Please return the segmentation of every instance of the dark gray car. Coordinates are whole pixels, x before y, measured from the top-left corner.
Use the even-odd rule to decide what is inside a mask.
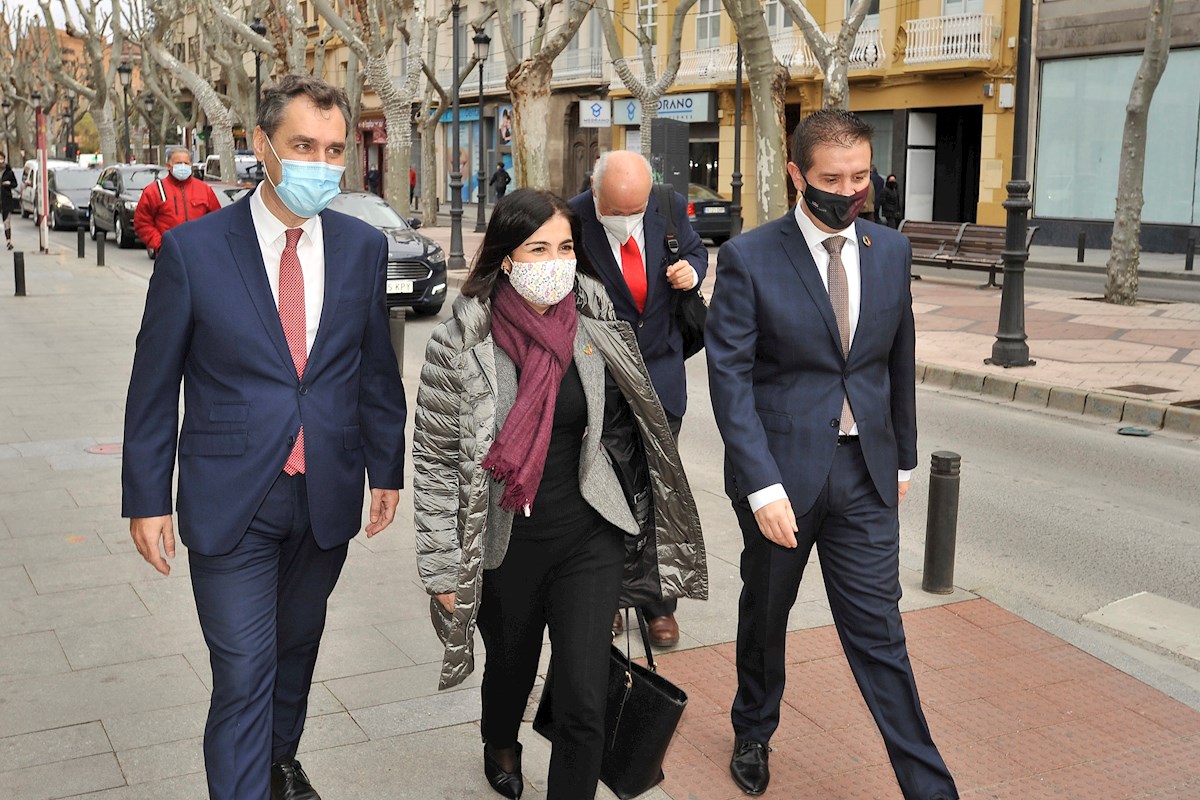
[[[99,174],[98,170],[82,167],[69,167],[48,170],[48,183],[50,210],[49,224],[54,230],[75,229],[88,227],[91,190],[95,184]]]

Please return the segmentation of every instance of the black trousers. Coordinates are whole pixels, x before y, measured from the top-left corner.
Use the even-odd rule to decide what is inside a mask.
[[[761,533],[746,500],[733,503],[745,543],[740,563],[743,589],[740,597],[737,648],[738,687],[731,714],[735,734],[740,740],[768,742],[778,726],[785,681],[786,626],[813,545],[817,547],[832,615],[851,670],[882,736],[905,800],[957,799],[954,781],[932,740],[921,707],[907,651],[900,612],[898,509],[885,506],[875,489],[858,442],[838,447],[827,483],[810,511],[798,519],[797,548],[789,549],[770,542]]]
[[[650,603],[640,607],[647,620],[661,616],[672,615],[676,612],[678,602],[676,598]],[[669,412],[665,412],[670,430],[674,439],[678,444],[682,423],[682,417],[678,417]]]
[[[536,675],[545,628],[549,627],[554,672],[556,730],[559,737],[551,753],[547,797],[551,800],[586,800],[595,796],[603,750],[611,622],[616,609],[621,582],[624,551],[623,533],[597,516],[593,530],[573,531],[551,539],[512,539],[501,566],[484,572],[478,625],[487,651],[482,686],[482,738],[494,748],[511,748],[517,741],[520,724]]]
[[[305,477],[280,474],[238,545],[228,554],[208,557],[189,551],[192,584],[201,626],[210,651],[213,689],[203,745],[210,800],[268,800],[270,762],[294,757],[304,729],[309,691],[326,618],[327,601],[336,584],[347,554],[347,544],[325,551],[316,544],[311,530]]]

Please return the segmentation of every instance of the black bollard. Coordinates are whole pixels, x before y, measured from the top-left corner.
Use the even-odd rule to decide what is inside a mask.
[[[1194,230],[1189,233],[1184,267],[1185,271],[1193,271],[1194,267],[1195,254],[1197,246],[1197,234]]]
[[[394,307],[389,310],[389,326],[392,344],[396,357],[398,369],[402,374],[404,361],[404,333],[406,318],[405,310],[400,307]]]
[[[1078,233],[1077,254],[1077,263],[1083,263],[1085,258],[1086,238],[1086,231],[1082,230]]]
[[[102,231],[96,240],[97,249],[96,252],[96,265],[100,267],[105,266],[105,247],[106,237]]]
[[[85,229],[77,229],[77,257],[81,259],[85,257],[85,245],[86,233]]]
[[[924,570],[922,589],[927,592],[939,594],[949,594],[954,591],[953,580],[959,498],[961,456],[948,450],[932,453],[928,504]]]
[[[16,251],[13,256],[15,288],[15,296],[20,297],[26,296],[26,285],[25,276],[24,253],[21,251]]]

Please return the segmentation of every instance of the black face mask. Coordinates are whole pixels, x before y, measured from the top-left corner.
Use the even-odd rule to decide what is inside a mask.
[[[847,196],[823,191],[815,187],[805,178],[807,186],[802,193],[802,197],[813,217],[833,230],[842,230],[848,227],[855,221],[866,202],[869,190],[869,184],[857,193]]]
[[[885,182],[886,187],[894,189],[898,186],[897,181],[893,180]]]

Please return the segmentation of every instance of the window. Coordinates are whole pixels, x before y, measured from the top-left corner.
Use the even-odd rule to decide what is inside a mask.
[[[790,29],[793,23],[790,12],[785,8],[781,0],[765,0],[764,11],[768,29],[771,34],[785,33]]]
[[[943,0],[943,15],[947,16],[984,13],[984,4],[983,0]]]
[[[524,16],[523,12],[515,12],[512,17],[511,25],[513,33],[513,48],[515,57],[518,61],[523,60],[524,42]]]
[[[721,0],[699,0],[697,10],[696,33],[696,49],[706,49],[719,47],[721,43],[720,38],[720,28],[722,8]]]
[[[878,20],[880,8],[880,0],[869,0],[867,13],[864,19],[864,24],[873,23],[878,25]],[[855,3],[855,0],[846,0],[846,15],[849,16],[850,11]]]
[[[188,54],[187,61],[190,63],[196,63],[199,61],[200,53],[199,36],[193,36],[189,38],[188,47]]]
[[[657,12],[658,0],[638,0],[637,5],[637,29],[643,30],[652,44],[657,44]]]
[[[309,24],[309,15],[308,10],[309,4],[307,0],[303,0],[298,5],[298,14],[303,27],[307,27]]]
[[[1126,102],[1142,56],[1138,54],[1046,61],[1041,69],[1040,110],[1034,183],[1035,214],[1042,217],[1112,220],[1118,191],[1118,175]],[[1146,148],[1144,221],[1148,223],[1200,225],[1200,125],[1200,85],[1194,78],[1200,71],[1200,49],[1172,49],[1166,70],[1156,90],[1149,115]]]

